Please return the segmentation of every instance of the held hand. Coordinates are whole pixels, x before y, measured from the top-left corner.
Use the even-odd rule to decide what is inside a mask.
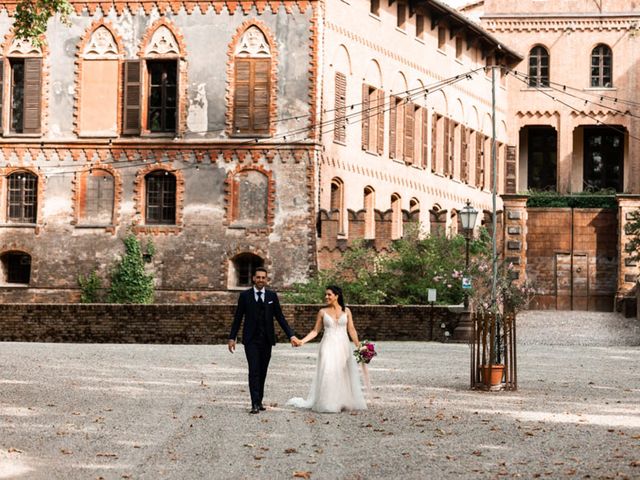
[[[228,348],[230,352],[230,353],[234,353],[236,347],[236,343],[235,340],[230,340],[232,339],[228,340]]]
[[[292,347],[300,347],[302,344],[301,340],[299,340],[296,336],[292,336],[290,340]]]

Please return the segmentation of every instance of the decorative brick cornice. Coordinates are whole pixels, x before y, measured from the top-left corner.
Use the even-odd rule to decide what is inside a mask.
[[[37,203],[35,229],[35,233],[38,234],[44,225],[43,216],[43,209],[46,177],[40,169],[38,168],[23,166],[14,166],[8,165],[4,167],[0,167],[0,177],[2,177],[2,190],[0,193],[0,197],[4,197],[4,201],[0,203],[7,205],[6,204],[7,187],[6,186],[7,178],[14,173],[24,172],[36,176],[37,180]],[[5,224],[7,223],[7,214],[5,209],[4,214],[0,217]],[[23,159],[18,159],[19,163],[21,163]]]
[[[119,215],[123,192],[123,184],[121,176],[117,169],[108,164],[96,163],[98,164],[88,166],[75,173],[72,182],[72,225],[81,225],[82,221],[81,216],[83,192],[86,191],[86,184],[87,178],[93,171],[100,170],[105,172],[112,176],[114,184],[114,193],[112,218],[110,224],[104,226],[106,232],[116,234],[116,228],[119,223]]]
[[[637,31],[637,24],[640,19],[640,15],[621,15],[617,17],[605,17],[595,16],[591,17],[577,16],[555,16],[547,18],[540,17],[536,18],[535,15],[528,15],[524,18],[506,16],[502,18],[487,16],[483,17],[483,25],[489,32],[531,32],[535,33],[546,32],[592,32],[615,31],[628,31],[633,32]]]
[[[133,230],[136,233],[162,234],[175,233],[180,233],[183,228],[184,195],[185,187],[184,177],[180,169],[177,169],[165,164],[157,163],[153,163],[141,168],[137,173],[134,183],[134,201],[136,208]],[[146,201],[145,176],[154,171],[165,171],[172,174],[176,177],[176,198],[175,225],[148,225],[144,224],[145,216],[144,214]]]
[[[76,135],[80,135],[80,110],[81,100],[83,93],[82,85],[83,65],[84,60],[83,53],[88,41],[90,40],[93,34],[98,28],[103,27],[107,29],[112,36],[116,44],[118,53],[117,57],[118,65],[118,93],[117,100],[118,104],[117,109],[117,125],[121,125],[121,121],[122,87],[122,62],[124,49],[122,38],[112,26],[111,24],[103,19],[99,19],[92,23],[92,25],[86,30],[84,35],[78,44],[76,50],[76,58],[75,62],[76,74],[74,80],[75,96],[73,110],[73,130]]]
[[[266,224],[263,226],[250,226],[245,228],[245,234],[262,235],[266,235],[270,234],[273,228],[275,213],[275,183],[272,177],[272,171],[266,169],[257,163],[249,166],[240,165],[233,171],[228,173],[225,182],[225,218],[223,224],[228,227],[234,224],[234,219],[237,213],[234,211],[233,200],[238,194],[234,180],[235,176],[240,173],[248,171],[257,171],[264,175],[267,179],[267,199]]]
[[[264,35],[269,44],[270,52],[271,70],[270,74],[269,119],[269,135],[273,136],[276,132],[277,104],[277,84],[278,46],[275,38],[268,26],[259,20],[255,19],[249,19],[244,22],[237,28],[235,33],[228,45],[227,51],[228,55],[227,64],[227,79],[225,96],[226,102],[226,132],[229,137],[233,137],[233,119],[235,95],[235,50],[238,42],[246,30],[252,26],[257,27]]]

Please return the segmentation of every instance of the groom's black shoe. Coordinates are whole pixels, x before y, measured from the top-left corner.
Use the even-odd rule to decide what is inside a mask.
[[[258,405],[258,409],[262,411],[265,411],[266,410],[266,406],[265,408],[262,403],[261,401]]]
[[[258,414],[260,410],[259,405],[257,404],[253,404],[251,409],[250,414]]]

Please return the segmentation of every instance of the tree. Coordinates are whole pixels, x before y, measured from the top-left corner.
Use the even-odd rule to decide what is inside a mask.
[[[17,5],[14,20],[14,30],[17,37],[30,41],[35,45],[41,45],[43,36],[46,32],[47,26],[49,19],[59,13],[60,19],[64,24],[69,24],[69,17],[73,12],[73,8],[68,0],[20,0]]]

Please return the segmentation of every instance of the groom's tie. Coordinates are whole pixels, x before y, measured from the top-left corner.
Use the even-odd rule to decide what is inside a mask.
[[[258,303],[261,304],[263,303],[262,294],[264,292],[260,291],[257,291],[258,299]]]

